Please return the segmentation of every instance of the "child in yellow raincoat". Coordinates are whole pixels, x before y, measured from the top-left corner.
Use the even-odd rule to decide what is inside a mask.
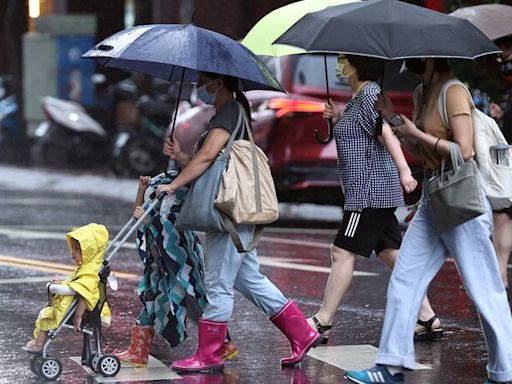
[[[66,238],[71,255],[76,265],[74,272],[64,281],[55,281],[51,283],[66,285],[78,294],[78,302],[73,317],[73,325],[76,332],[80,329],[83,315],[86,310],[93,311],[100,297],[99,286],[99,273],[101,268],[109,236],[107,229],[102,225],[92,223],[73,230],[67,234]],[[62,295],[54,295],[50,303],[41,310],[35,323],[34,338],[27,343],[23,349],[31,353],[36,353],[42,350],[48,336],[47,331],[57,328],[64,318],[67,311],[75,297]],[[111,314],[106,302],[101,313],[102,322],[109,320]]]

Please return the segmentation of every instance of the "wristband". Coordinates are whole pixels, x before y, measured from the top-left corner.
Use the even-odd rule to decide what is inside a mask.
[[[434,146],[434,150],[436,153],[437,149],[437,146],[439,142],[441,139],[442,138],[438,138]]]

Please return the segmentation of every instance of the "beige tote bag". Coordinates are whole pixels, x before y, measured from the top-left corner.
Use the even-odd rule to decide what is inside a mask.
[[[215,206],[236,224],[269,224],[275,222],[279,216],[278,202],[274,183],[266,155],[254,142],[247,116],[243,107],[239,104],[240,112],[243,116],[242,129],[246,131],[250,141],[241,139],[235,140],[229,154],[228,166],[222,177],[217,197],[215,201]],[[244,137],[243,132],[239,137]]]

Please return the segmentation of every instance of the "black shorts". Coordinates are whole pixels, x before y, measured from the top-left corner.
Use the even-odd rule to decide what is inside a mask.
[[[333,243],[335,246],[368,258],[374,250],[377,254],[386,249],[399,249],[402,241],[401,231],[398,224],[395,214],[395,208],[374,209],[367,208],[360,212],[354,211],[345,211],[343,217],[341,225]]]

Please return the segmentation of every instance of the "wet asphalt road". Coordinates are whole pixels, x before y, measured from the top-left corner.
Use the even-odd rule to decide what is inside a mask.
[[[63,235],[73,226],[94,222],[106,224],[113,236],[130,216],[131,204],[115,198],[66,193],[4,189],[0,184],[0,384],[41,382],[29,369],[29,356],[19,349],[30,338],[36,314],[46,301],[45,282],[59,275],[58,264],[71,265]],[[307,384],[344,383],[342,368],[355,368],[343,356],[361,362],[365,345],[377,346],[385,308],[385,295],[389,273],[379,261],[360,259],[356,265],[356,270],[370,273],[356,277],[336,317],[330,342],[332,348],[323,350],[328,356],[321,359],[308,356],[298,369],[281,369],[278,360],[288,354],[288,342],[264,315],[238,294],[230,330],[241,352],[237,359],[227,363],[223,373],[214,375],[193,375],[173,380],[158,380],[132,379],[126,383],[230,383]],[[443,341],[416,343],[417,361],[429,368],[411,372],[406,378],[406,383],[433,384],[482,383],[485,379],[486,349],[477,316],[466,295],[453,264],[447,262],[430,288],[430,298],[442,320],[447,333]],[[328,248],[335,231],[320,224],[288,221],[285,226],[276,225],[266,231],[258,250],[262,260],[262,270],[287,296],[296,300],[307,315],[312,315],[321,302],[329,265]],[[111,261],[113,270],[126,273],[120,280],[120,289],[109,294],[114,315],[112,326],[104,329],[104,340],[112,348],[122,348],[128,345],[131,326],[140,309],[135,290],[141,269],[136,251],[126,246]],[[81,336],[65,329],[51,349],[52,354],[62,360],[64,371],[58,383],[100,383],[102,379],[89,374],[68,357],[80,355]],[[196,327],[189,325],[189,340],[171,350],[158,338],[153,344],[151,354],[166,365],[193,352],[197,334]],[[127,373],[135,378],[138,370],[133,369]],[[352,350],[348,346],[359,346]]]

